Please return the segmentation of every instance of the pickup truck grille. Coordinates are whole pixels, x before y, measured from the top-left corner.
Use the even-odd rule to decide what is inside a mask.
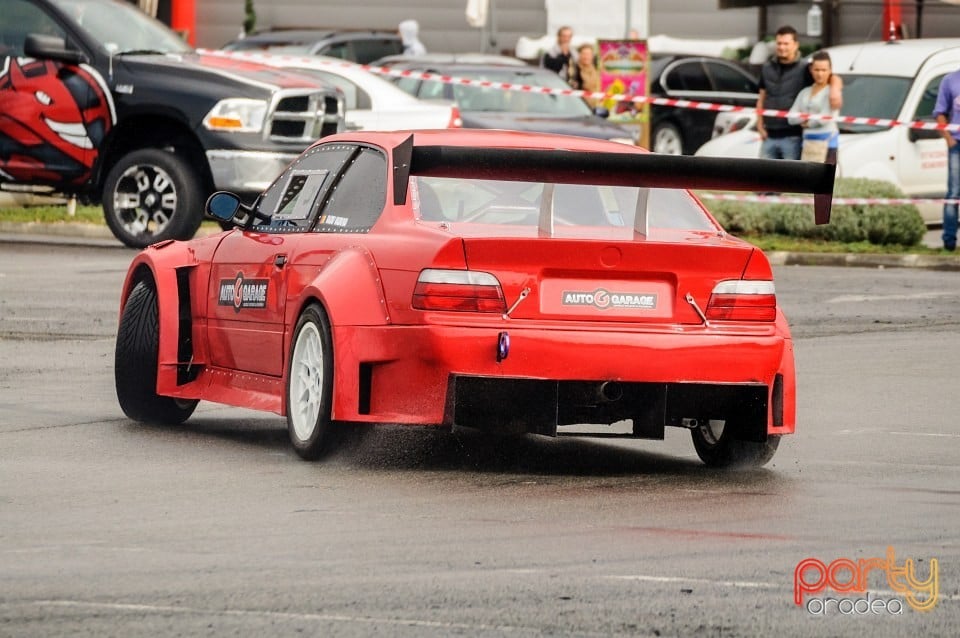
[[[311,143],[321,137],[343,130],[343,111],[342,102],[338,97],[320,92],[305,93],[298,91],[286,90],[279,93],[274,99],[268,119],[267,131],[270,140],[277,142]]]

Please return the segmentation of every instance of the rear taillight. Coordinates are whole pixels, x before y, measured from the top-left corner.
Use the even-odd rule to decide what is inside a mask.
[[[776,321],[776,296],[773,281],[741,280],[729,280],[718,283],[712,291],[705,313],[707,320],[724,321]]]
[[[463,127],[463,122],[460,111],[455,104],[451,109],[451,114],[450,119],[448,123],[447,128],[459,128]]]
[[[426,269],[421,272],[414,290],[412,302],[413,308],[421,310],[502,313],[506,311],[505,301],[498,279],[489,273],[463,270]]]

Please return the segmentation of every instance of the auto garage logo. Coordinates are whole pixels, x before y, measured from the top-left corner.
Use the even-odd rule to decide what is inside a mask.
[[[238,314],[241,309],[250,308],[261,309],[266,307],[268,284],[268,279],[245,279],[242,273],[238,273],[234,279],[224,279],[220,280],[219,288],[218,305],[225,306],[232,306]]]
[[[938,559],[929,559],[926,569],[918,568],[918,561],[908,558],[899,564],[893,547],[888,547],[885,559],[880,557],[860,559],[839,558],[828,563],[816,558],[806,558],[798,563],[794,572],[794,603],[815,615],[902,615],[905,604],[916,611],[930,611],[936,606],[939,593]],[[825,594],[831,590],[835,593],[853,595],[836,597]]]
[[[633,309],[648,310],[656,308],[658,295],[646,293],[611,292],[601,288],[591,292],[581,291],[563,291],[562,296],[562,306],[591,306],[601,310],[614,309]]]

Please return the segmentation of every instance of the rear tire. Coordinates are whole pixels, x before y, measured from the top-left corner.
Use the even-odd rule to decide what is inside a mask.
[[[133,151],[121,157],[108,174],[104,184],[103,205],[107,224],[115,236],[127,246],[139,248],[167,239],[188,239],[194,235],[203,219],[202,186],[195,170],[184,156],[160,149],[149,148]]]
[[[734,438],[732,429],[725,426],[724,421],[705,420],[691,430],[694,445],[698,455],[707,466],[721,468],[759,468],[771,460],[779,446],[780,436],[768,436],[766,442],[745,441]]]
[[[184,422],[191,416],[199,401],[193,400],[181,400],[156,394],[159,344],[159,328],[157,294],[153,281],[148,279],[137,283],[128,297],[120,320],[115,351],[115,384],[118,399],[122,410],[131,419],[142,422],[175,425]]]
[[[286,407],[289,437],[297,454],[305,460],[316,460],[332,451],[338,444],[345,426],[335,427],[331,421],[333,381],[333,353],[331,332],[326,312],[317,304],[312,304],[304,310],[295,328],[289,359],[286,395]]]

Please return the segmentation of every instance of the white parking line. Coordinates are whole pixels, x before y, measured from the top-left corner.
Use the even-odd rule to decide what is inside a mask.
[[[188,615],[203,615],[272,618],[286,620],[294,620],[353,623],[369,625],[384,625],[418,627],[455,630],[486,631],[490,630],[511,632],[542,633],[542,629],[537,627],[524,627],[509,625],[493,625],[435,621],[419,619],[387,618],[333,614],[280,612],[265,610],[209,609],[179,606],[124,603],[102,603],[72,600],[39,600],[28,603],[34,606],[52,606],[105,611],[159,613],[176,613]],[[4,603],[0,603],[0,607],[17,606],[15,600]],[[601,636],[602,634],[583,634]]]
[[[604,576],[605,579],[635,581],[657,583],[697,584],[731,588],[750,589],[764,589],[792,591],[792,576],[790,582],[780,583],[775,583],[756,581],[745,581],[723,580],[682,577],[643,575],[614,575]],[[867,591],[874,595],[890,597],[900,597],[899,593],[892,590],[871,589]],[[955,601],[960,600],[960,594],[945,595],[941,592],[938,596],[938,601]],[[852,597],[854,594],[845,594]]]
[[[945,297],[956,297],[959,293],[941,292],[921,292],[923,293],[901,294],[873,295],[842,295],[828,299],[826,303],[841,303],[879,301],[891,301],[931,299]]]
[[[627,580],[660,583],[704,584],[724,587],[747,588],[770,589],[790,589],[788,585],[751,581],[739,581],[717,580],[683,577],[675,577],[644,575],[612,575],[605,578],[617,580]]]

